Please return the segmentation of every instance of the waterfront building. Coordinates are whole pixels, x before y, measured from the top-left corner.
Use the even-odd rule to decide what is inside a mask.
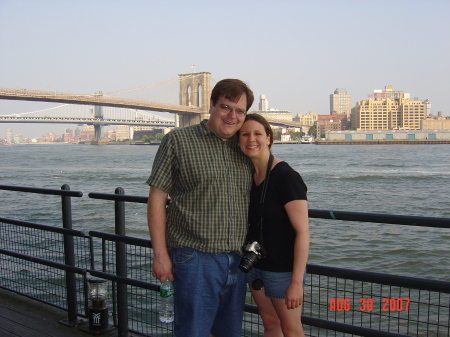
[[[82,141],[89,141],[95,138],[95,130],[93,125],[90,125],[83,127],[82,130],[81,129],[80,134],[79,140]]]
[[[138,141],[139,141],[145,136],[155,136],[158,134],[165,134],[169,132],[170,128],[163,129],[155,127],[141,126],[135,126],[134,129],[134,133],[133,140]],[[165,132],[165,130],[169,130]]]
[[[351,119],[351,126],[357,130],[420,130],[421,126],[421,120],[425,119],[429,106],[429,102],[425,103],[419,100],[410,100],[410,94],[399,91],[393,91],[391,86],[386,86],[383,92],[375,91],[373,95],[369,95],[370,99],[357,102],[356,106],[352,108]]]
[[[116,135],[116,141],[131,140],[133,139],[133,135],[134,131],[132,127],[124,125],[119,125],[115,127]]]
[[[269,109],[271,110],[267,110],[261,111],[263,110],[252,111],[248,113],[256,113],[261,115],[266,118],[273,119],[291,121],[293,120],[291,112],[286,110],[281,110]]]
[[[259,110],[249,111],[249,113],[256,113],[268,119],[272,119],[281,120],[291,121],[293,120],[291,112],[286,110],[269,109],[268,101],[265,95],[260,95],[260,97]]]
[[[316,115],[311,111],[309,112],[303,116],[301,113],[297,114],[296,117],[293,118],[293,121],[298,122],[305,126],[313,126],[317,120],[317,115]]]
[[[450,130],[356,130],[346,130],[342,131],[331,131],[327,132],[325,137],[327,141],[355,141],[392,140],[450,140]]]
[[[289,132],[285,131],[287,132],[282,133],[281,136],[281,140],[282,142],[287,141],[291,141],[291,137]]]
[[[450,130],[450,117],[442,117],[442,113],[440,112],[439,111],[438,116],[434,116],[430,115],[425,119],[421,120],[421,130]]]
[[[334,93],[330,95],[330,113],[335,112],[338,114],[346,114],[348,119],[350,119],[352,105],[351,100],[351,95],[347,93],[346,89],[341,88],[337,88],[334,92]]]
[[[45,142],[49,143],[60,142],[62,141],[62,137],[57,135],[57,134],[53,132],[49,132],[39,139],[40,142]]]
[[[114,130],[106,130],[104,133],[104,138],[108,140],[109,141],[116,141],[116,131]]]
[[[24,138],[22,134],[17,134],[14,138],[13,143],[18,144],[20,144],[24,142]]]
[[[348,125],[348,120],[346,114],[338,114],[335,112],[333,112],[329,115],[317,115],[317,119],[316,124],[318,137],[322,137],[320,136],[330,131],[346,130]]]

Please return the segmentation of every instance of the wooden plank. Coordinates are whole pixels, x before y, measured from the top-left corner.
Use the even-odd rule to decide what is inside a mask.
[[[71,328],[60,324],[59,321],[67,317],[67,313],[64,311],[19,295],[0,289],[0,336],[18,336],[22,337],[26,336],[41,337],[56,337],[85,336],[87,335],[76,327]]]

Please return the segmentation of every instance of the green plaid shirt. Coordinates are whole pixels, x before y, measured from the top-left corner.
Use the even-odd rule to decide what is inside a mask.
[[[247,232],[249,196],[251,188],[253,167],[251,161],[239,150],[237,134],[228,141],[224,141],[211,132],[205,125],[203,120],[200,124],[171,131],[163,139],[154,160],[152,171],[147,183],[169,194],[172,200],[167,209],[167,230],[166,234],[168,247],[188,247],[208,253],[240,252]]]

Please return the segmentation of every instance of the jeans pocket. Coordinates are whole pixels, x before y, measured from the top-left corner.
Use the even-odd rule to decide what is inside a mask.
[[[170,253],[173,264],[179,265],[187,262],[196,256],[197,254],[196,250],[192,248],[170,248]]]

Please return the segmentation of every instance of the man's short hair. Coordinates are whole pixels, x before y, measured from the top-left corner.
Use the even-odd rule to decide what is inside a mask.
[[[236,102],[241,98],[242,94],[246,94],[247,102],[246,110],[248,111],[252,105],[254,100],[254,96],[252,90],[242,81],[238,79],[224,79],[216,83],[211,93],[211,99],[214,105],[216,104],[220,97],[224,96],[228,100]]]

